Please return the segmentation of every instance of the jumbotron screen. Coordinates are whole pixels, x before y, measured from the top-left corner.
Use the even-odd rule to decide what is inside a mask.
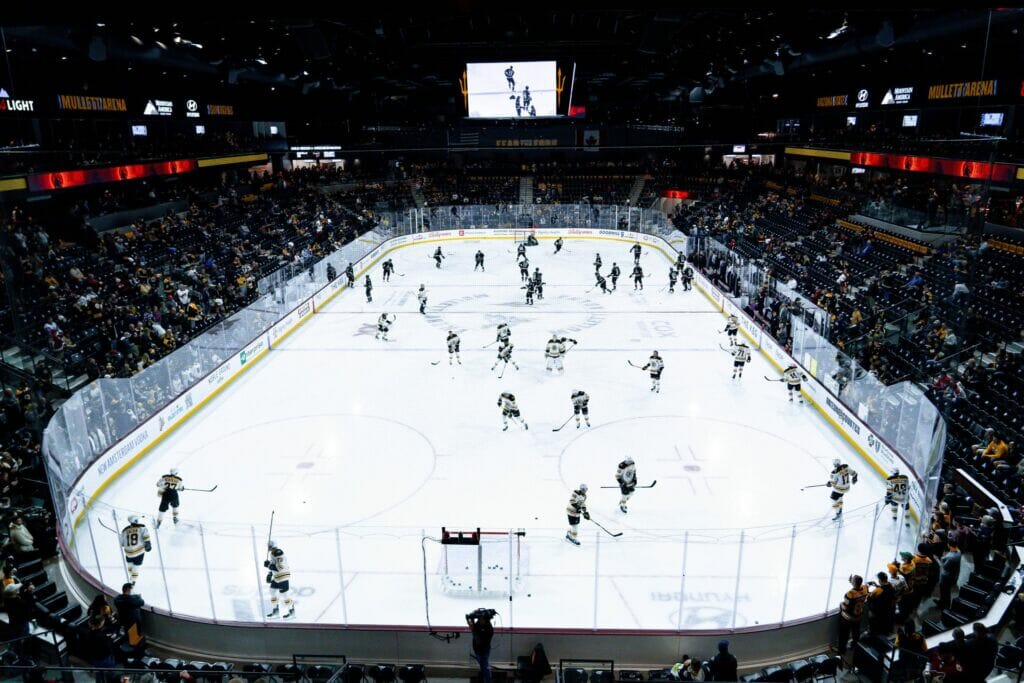
[[[528,118],[557,116],[557,63],[553,61],[525,62],[467,63],[468,114],[469,118]]]

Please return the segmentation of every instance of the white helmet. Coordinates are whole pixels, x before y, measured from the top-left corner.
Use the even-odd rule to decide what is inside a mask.
[[[578,490],[583,493],[587,492],[588,488],[588,487],[585,483],[581,483]]]
[[[634,463],[633,459],[632,458],[627,456],[627,458],[623,462],[627,465],[633,465]]]
[[[273,540],[268,540],[268,549],[271,550],[277,547],[276,542]]]
[[[130,515],[128,519],[129,524],[136,525],[134,524],[139,524],[139,520],[138,516],[134,515]]]
[[[179,470],[176,468],[171,468],[170,470],[170,474],[174,476],[176,476],[179,474]]]
[[[900,471],[898,467],[894,467],[892,472],[892,476],[898,476],[900,473]]]
[[[838,467],[842,464],[841,463],[840,459],[836,458],[833,461],[833,465],[834,467]]]

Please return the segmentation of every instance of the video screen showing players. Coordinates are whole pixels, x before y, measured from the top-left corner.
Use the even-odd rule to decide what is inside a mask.
[[[467,63],[468,114],[470,118],[524,118],[557,116],[557,94],[556,90],[557,64],[554,60],[537,62],[513,62]]]

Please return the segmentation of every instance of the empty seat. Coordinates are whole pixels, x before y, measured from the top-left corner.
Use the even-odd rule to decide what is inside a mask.
[[[376,683],[393,683],[396,679],[396,668],[394,664],[374,664],[366,670],[367,675]]]
[[[425,666],[421,664],[413,664],[409,665],[403,665],[398,671],[398,678],[404,683],[420,683],[426,680],[426,673]]]
[[[590,675],[590,683],[614,683],[614,676],[613,671],[606,669],[594,669]]]
[[[361,664],[352,663],[348,663],[343,666],[340,675],[341,683],[362,683],[365,677],[365,666]]]
[[[562,671],[562,683],[588,683],[588,675],[586,670],[582,668],[577,667],[573,668],[567,668]]]
[[[292,663],[281,664],[274,668],[274,672],[275,676],[286,682],[291,682],[298,681],[303,677],[304,669],[303,665]]]

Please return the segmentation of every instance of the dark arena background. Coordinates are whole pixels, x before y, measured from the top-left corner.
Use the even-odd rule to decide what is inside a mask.
[[[0,380],[0,676],[28,681],[161,680],[417,683],[429,679],[589,683],[688,680],[796,681],[1019,680],[1024,672],[1021,524],[1024,477],[1024,150],[1018,108],[1024,104],[1024,9],[528,9],[445,2],[428,8],[339,8],[335,15],[133,18],[109,11],[0,18]]]

